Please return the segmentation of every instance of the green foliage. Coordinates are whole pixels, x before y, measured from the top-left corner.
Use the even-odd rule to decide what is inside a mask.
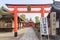
[[[21,18],[26,19],[26,17],[24,14],[20,15],[20,17],[23,17]]]
[[[31,21],[32,21],[31,17],[30,20]]]
[[[37,23],[41,22],[40,21],[38,16],[35,17],[35,22]]]
[[[26,18],[26,21],[28,21],[28,18]]]
[[[30,20],[28,21],[33,22],[31,18],[30,19]]]

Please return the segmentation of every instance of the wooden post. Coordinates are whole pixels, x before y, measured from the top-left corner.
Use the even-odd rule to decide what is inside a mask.
[[[15,5],[14,10],[14,37],[17,37],[17,33],[18,27],[18,19],[17,12],[18,14],[17,7]]]
[[[44,6],[42,6],[41,9],[41,17],[44,17]]]

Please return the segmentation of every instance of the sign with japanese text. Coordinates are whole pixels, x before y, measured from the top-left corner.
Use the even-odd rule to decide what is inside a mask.
[[[47,17],[43,18],[41,18],[40,22],[41,20],[40,24],[41,23],[40,25],[41,35],[48,35],[49,34],[48,31],[48,24]]]

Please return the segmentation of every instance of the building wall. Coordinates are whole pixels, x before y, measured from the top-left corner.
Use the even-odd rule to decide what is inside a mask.
[[[4,20],[0,20],[0,28],[12,28],[12,22],[11,22]]]

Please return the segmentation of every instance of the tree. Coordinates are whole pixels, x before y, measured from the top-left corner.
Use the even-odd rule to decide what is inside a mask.
[[[30,22],[33,22],[31,18],[30,17]]]
[[[21,17],[21,18],[25,20],[26,20],[26,15],[23,14],[19,16]]]
[[[28,21],[28,18],[26,18],[26,21]]]
[[[37,23],[41,22],[40,21],[38,16],[35,17],[35,22]]]

